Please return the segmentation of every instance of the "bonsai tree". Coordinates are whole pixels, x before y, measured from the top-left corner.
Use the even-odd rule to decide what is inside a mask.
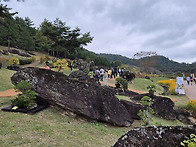
[[[149,94],[154,95],[154,92],[156,92],[156,86],[154,85],[151,85],[147,86],[148,91],[149,89]]]
[[[15,85],[14,89],[18,92],[22,92],[22,94],[19,94],[16,99],[15,98],[12,102],[12,106],[16,106],[26,108],[33,108],[31,107],[36,106],[36,100],[35,102],[36,97],[35,93],[32,89],[31,83],[30,85],[27,81],[22,81],[20,82],[19,83]]]
[[[143,107],[144,108],[140,109],[138,115],[144,123],[144,124],[146,127],[149,123],[150,119],[153,119],[149,117],[151,116],[150,115],[154,114],[154,112],[152,108],[151,107],[153,103],[152,99],[148,96],[144,96],[141,100],[140,102]]]
[[[116,79],[116,83],[115,84],[116,88],[119,88],[123,90],[124,91],[128,90],[128,81],[127,80],[122,78],[123,77],[120,77]]]

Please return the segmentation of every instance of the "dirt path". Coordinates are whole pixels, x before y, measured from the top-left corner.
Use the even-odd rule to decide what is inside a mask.
[[[17,96],[18,93],[14,91],[16,90],[13,89],[8,89],[8,90],[1,92],[0,93],[0,97],[10,97]]]
[[[37,60],[33,62],[33,63],[22,66],[25,68],[26,67],[35,67],[40,64],[40,61]]]
[[[139,91],[128,88],[129,91],[132,91],[140,94],[144,94],[144,92]],[[108,83],[108,86],[112,87],[116,87],[114,86],[116,85]],[[100,81],[101,85],[104,85],[104,82]]]
[[[195,99],[196,101],[196,84],[190,85],[192,84],[188,85],[186,81],[184,81],[184,87],[186,96],[190,99]]]

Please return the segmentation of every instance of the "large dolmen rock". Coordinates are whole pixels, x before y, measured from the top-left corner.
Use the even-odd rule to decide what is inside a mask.
[[[131,116],[128,112],[124,105],[120,103],[118,99],[115,96],[113,92],[110,92],[110,90],[99,85],[95,84],[92,82],[86,82],[71,78],[70,78],[62,73],[55,72],[51,70],[42,69],[30,67],[19,70],[15,73],[11,78],[13,84],[16,84],[22,80],[28,81],[32,86],[37,96],[48,102],[52,105],[56,105],[64,109],[75,113],[79,115],[89,119],[98,121],[107,122],[114,125],[123,126],[129,126],[132,124],[133,120]]]
[[[138,101],[140,101],[143,96],[150,96],[152,98],[153,102],[153,103],[152,107],[155,113],[155,115],[156,115],[165,119],[174,120],[177,118],[178,114],[176,111],[174,106],[174,102],[170,99],[166,97],[157,96],[153,95],[146,94],[142,94],[140,95],[136,95],[131,97],[131,99]]]
[[[135,128],[122,136],[118,140],[114,145],[113,147],[181,147],[180,143],[185,140],[187,140],[186,137],[190,137],[190,134],[195,134],[196,130],[196,127],[192,126],[186,127],[178,127],[180,126],[174,127],[169,126],[167,127],[160,127],[152,126],[154,127],[149,127]]]

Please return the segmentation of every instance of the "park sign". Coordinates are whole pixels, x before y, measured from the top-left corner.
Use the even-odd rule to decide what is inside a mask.
[[[176,89],[175,90],[177,94],[182,95],[180,94],[185,94],[184,85],[183,77],[177,77],[176,80]]]

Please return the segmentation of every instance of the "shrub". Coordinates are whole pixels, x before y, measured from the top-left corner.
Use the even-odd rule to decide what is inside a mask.
[[[20,65],[23,65],[32,63],[32,60],[31,59],[27,59],[23,60],[24,59],[19,59]]]
[[[124,91],[128,90],[128,81],[127,80],[122,78],[123,77],[120,77],[116,79],[116,83],[115,84],[117,88],[120,88]]]
[[[6,63],[7,60],[4,58],[0,58],[0,62],[2,63]]]
[[[33,62],[36,60],[36,56],[31,56],[32,63]]]
[[[181,143],[182,146],[185,146],[186,143],[188,147],[196,147],[196,135],[194,134],[190,134],[190,138],[186,137],[185,138],[187,139],[182,142]]]
[[[19,91],[23,93],[21,95],[20,93],[16,99],[12,101],[12,105],[17,105],[19,107],[30,108],[36,104],[35,100],[36,98],[35,93],[32,89],[31,83],[30,85],[27,81],[23,81],[19,82],[19,83],[15,85],[14,89],[18,92],[19,92]]]
[[[44,56],[41,56],[40,59],[40,63],[43,63],[45,60]]]
[[[53,62],[49,60],[48,63],[49,68],[50,67],[54,67],[54,63]]]
[[[68,63],[66,59],[61,59],[63,60],[59,59],[54,63],[54,66],[59,73],[61,69],[68,69]]]
[[[154,85],[150,85],[148,86],[147,87],[148,91],[149,89],[149,93],[154,92],[152,93],[156,92],[156,86]]]
[[[191,112],[194,118],[196,118],[196,100],[188,100],[187,104],[186,104],[185,108]]]
[[[18,65],[20,64],[19,59],[15,57],[11,57],[13,58],[9,59],[9,64],[13,66]]]
[[[170,95],[176,95],[176,93],[175,89],[170,89],[169,92]]]
[[[44,56],[44,61],[46,61],[50,60],[50,57],[47,55]]]

